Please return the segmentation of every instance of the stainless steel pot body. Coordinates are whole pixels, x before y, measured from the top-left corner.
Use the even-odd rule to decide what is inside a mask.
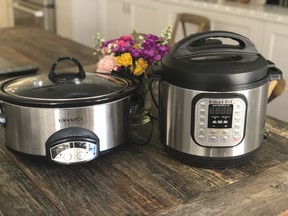
[[[84,128],[94,132],[99,139],[99,143],[100,153],[111,149],[127,142],[129,138],[130,130],[130,120],[129,113],[131,105],[130,104],[130,95],[121,99],[110,102],[88,106],[67,108],[57,108],[31,107],[21,106],[5,102],[2,101],[2,114],[1,123],[5,122],[5,126],[6,146],[18,152],[40,156],[45,156],[47,155],[45,144],[48,138],[56,132],[62,129],[75,127]]]
[[[163,81],[159,85],[159,96],[160,104],[159,109],[160,117],[159,121],[160,127],[160,138],[162,143],[171,149],[194,156],[209,158],[213,160],[213,158],[237,158],[237,156],[241,156],[254,151],[260,146],[263,140],[267,101],[268,82],[258,87],[250,89],[245,89],[240,91],[222,92],[211,92],[203,91],[181,88]],[[193,120],[193,116],[197,111],[193,109],[192,102],[194,98],[202,94],[207,94],[213,98],[214,96],[219,97],[224,94],[230,95],[241,95],[246,100],[246,113],[243,120],[243,138],[240,143],[227,145],[227,147],[218,144],[212,140],[210,146],[198,144],[192,137],[191,132],[191,126],[199,124],[198,119]]]

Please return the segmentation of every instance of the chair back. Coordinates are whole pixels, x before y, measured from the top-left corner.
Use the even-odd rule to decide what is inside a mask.
[[[284,79],[279,79],[281,80],[274,80],[270,82],[268,92],[268,103],[269,103],[277,97],[281,95],[286,89],[286,83]]]
[[[179,25],[181,25],[183,32],[184,37],[186,37],[188,36],[187,27],[188,24],[192,24],[197,26],[197,28],[196,32],[200,32],[209,31],[210,29],[210,20],[207,18],[203,16],[193,14],[185,13],[181,13],[177,15],[174,25],[172,29],[170,44],[171,45],[173,45],[176,41],[175,42],[176,36],[176,34],[179,27]]]

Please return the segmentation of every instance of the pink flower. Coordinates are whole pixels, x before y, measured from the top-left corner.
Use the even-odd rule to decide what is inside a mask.
[[[124,35],[126,36],[122,36],[118,39],[120,40],[127,41],[131,41],[133,39],[131,35]]]
[[[127,42],[123,40],[119,40],[117,43],[118,46],[121,47],[129,46],[130,44]]]
[[[105,56],[101,59],[100,60],[97,64],[97,68],[96,71],[99,72],[109,73],[113,70],[116,70],[117,66],[116,68],[116,63],[114,59],[114,56],[112,55],[108,55],[106,56]]]

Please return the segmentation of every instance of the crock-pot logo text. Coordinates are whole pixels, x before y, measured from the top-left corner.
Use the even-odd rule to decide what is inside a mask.
[[[232,104],[233,102],[233,100],[231,99],[210,99],[209,102],[209,104]]]
[[[64,117],[59,119],[59,122],[62,122],[60,123],[65,122],[79,122],[83,120],[82,117],[77,116],[77,117],[68,118]]]

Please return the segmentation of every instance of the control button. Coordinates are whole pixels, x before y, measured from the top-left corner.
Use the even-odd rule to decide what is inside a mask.
[[[240,128],[241,126],[241,124],[239,123],[235,123],[234,126],[236,128]]]
[[[242,117],[242,112],[238,113],[235,113],[235,117]]]
[[[237,103],[236,105],[236,109],[241,109],[242,111],[243,106],[242,108],[242,104]]]
[[[209,133],[213,134],[217,134],[218,132],[218,131],[214,129],[209,131],[211,132]]]
[[[233,112],[238,113],[242,113],[242,109],[235,109],[235,111]]]
[[[234,129],[233,132],[234,134],[239,135],[241,131],[239,130],[241,129]]]
[[[205,135],[206,133],[205,129],[201,128],[199,129],[198,130],[198,134],[201,135]]]
[[[206,126],[205,125],[205,122],[199,122],[199,126],[202,127]]]
[[[216,136],[209,136],[209,142],[217,142],[218,141],[218,137]]]
[[[81,151],[77,154],[77,158],[80,160],[83,160],[85,158],[86,154],[86,152]]]
[[[240,141],[241,137],[242,136],[237,135],[233,135],[232,138],[232,140],[236,142]]]
[[[229,137],[227,136],[222,136],[221,139],[222,142],[228,142],[229,141]]]
[[[199,119],[201,121],[205,121],[205,116],[201,115]]]
[[[201,102],[200,105],[201,108],[203,108],[207,105],[206,104],[205,102]]]
[[[204,115],[206,112],[206,110],[204,109],[200,109],[200,114]]]
[[[205,142],[206,138],[205,136],[201,135],[199,135],[198,138],[199,141],[204,142]]]
[[[69,153],[65,153],[64,156],[64,160],[66,161],[70,161],[72,159],[72,155]]]
[[[242,117],[240,116],[236,116],[234,119],[235,121],[240,122],[242,119]]]

